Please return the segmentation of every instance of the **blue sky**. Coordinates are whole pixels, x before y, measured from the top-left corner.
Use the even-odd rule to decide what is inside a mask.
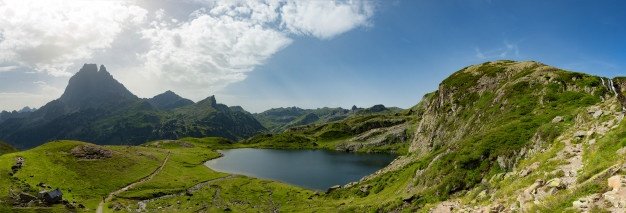
[[[434,91],[442,80],[455,71],[465,66],[491,60],[509,59],[516,60],[533,60],[567,69],[611,77],[626,74],[626,6],[620,1],[603,1],[602,5],[595,1],[398,1],[391,4],[379,2],[376,13],[372,18],[372,26],[354,30],[327,41],[310,38],[302,38],[276,55],[243,81],[231,85],[224,91],[236,96],[249,96],[254,103],[259,96],[266,100],[276,100],[286,106],[292,100],[296,106],[318,107],[323,106],[337,106],[348,107],[352,104],[364,106],[380,103],[393,106],[408,107],[415,105],[425,93]]]
[[[425,93],[434,91],[442,80],[460,68],[486,61],[506,59],[517,60],[532,60],[566,69],[610,77],[626,75],[626,4],[621,1],[500,1],[494,0],[460,1],[417,1],[339,1],[320,11],[328,11],[348,4],[351,11],[323,19],[331,13],[315,14],[307,23],[289,22],[285,13],[281,13],[280,18],[263,22],[259,25],[265,34],[253,34],[255,38],[262,38],[247,49],[231,52],[227,51],[240,45],[231,45],[224,49],[201,49],[197,51],[180,50],[163,42],[172,40],[169,35],[174,33],[198,31],[194,24],[185,25],[180,23],[197,23],[206,29],[222,22],[214,22],[215,13],[206,12],[196,16],[189,15],[203,8],[207,10],[218,7],[221,3],[176,2],[166,1],[156,5],[148,1],[134,5],[125,4],[120,6],[135,14],[142,9],[145,14],[144,21],[138,21],[130,15],[122,21],[114,20],[122,29],[108,45],[89,45],[90,55],[73,54],[70,65],[56,69],[51,69],[21,57],[14,63],[6,58],[0,67],[16,67],[11,71],[0,73],[0,105],[0,110],[16,109],[26,105],[37,107],[57,97],[67,83],[67,79],[85,62],[105,64],[113,75],[140,97],[150,97],[168,89],[197,101],[212,94],[221,102],[231,105],[240,105],[254,113],[274,107],[297,106],[305,108],[367,106],[381,104],[406,108],[417,104]],[[197,55],[221,51],[238,60],[224,70],[202,64],[203,60],[214,60],[225,55]],[[206,45],[207,40],[224,38],[213,36],[195,40],[182,34],[182,44]],[[150,23],[177,18],[177,23],[156,27]],[[168,52],[173,57],[161,58],[155,53]],[[250,30],[230,30],[237,36]],[[235,19],[247,23],[257,23],[259,20]],[[198,56],[198,62],[186,60],[190,56]],[[0,26],[6,30],[8,26],[0,20]],[[166,60],[167,66],[154,63]],[[284,7],[296,2],[283,2]],[[294,11],[295,17],[305,17]],[[95,19],[107,25],[107,20]],[[35,47],[34,52],[46,52]],[[175,60],[177,55],[186,57]]]

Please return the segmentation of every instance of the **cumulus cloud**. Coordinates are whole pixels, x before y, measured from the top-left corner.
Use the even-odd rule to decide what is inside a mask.
[[[216,92],[227,85],[244,79],[256,67],[266,62],[271,56],[292,43],[294,36],[311,36],[320,39],[330,39],[355,28],[369,25],[374,8],[370,1],[331,0],[319,1],[274,0],[190,0],[168,4],[162,9],[145,9],[152,1],[117,0],[112,1],[53,0],[0,0],[0,64],[8,64],[26,68],[17,70],[42,72],[54,76],[67,76],[76,71],[67,68],[87,62],[103,63],[93,58],[108,59],[123,56],[139,59],[135,63],[122,65],[113,74],[134,92],[147,97],[169,89],[177,91],[188,98],[199,99]],[[127,47],[127,35],[135,35],[139,34],[137,47]],[[186,11],[191,4],[196,8],[187,16],[181,17],[180,11]],[[0,72],[14,70],[19,67],[3,67]],[[7,97],[18,93],[7,93],[0,96]],[[122,48],[117,41],[125,41]],[[24,97],[34,97],[24,93]]]
[[[291,32],[299,34],[312,35],[319,38],[326,39],[331,38],[360,26],[365,26],[369,24],[368,19],[373,15],[373,6],[367,1],[351,1],[347,2],[327,1],[288,1],[281,9],[282,18],[281,25]]]
[[[0,62],[10,62],[42,72],[46,72],[54,76],[66,76],[71,74],[66,69],[75,63],[91,58],[96,51],[103,50],[109,47],[119,33],[127,27],[136,25],[144,21],[147,11],[141,7],[130,5],[122,1],[88,1],[66,0],[48,0],[44,1],[34,0],[0,0],[0,42]]]
[[[143,38],[150,40],[151,46],[146,53],[140,54],[145,63],[141,70],[141,85],[151,80],[155,84],[176,88],[186,96],[198,99],[229,84],[245,79],[249,72],[292,42],[290,35],[313,36],[322,39],[329,39],[354,28],[367,25],[373,11],[372,5],[366,1],[302,1],[280,0],[254,1],[225,1],[200,1],[207,7],[194,11],[187,21],[180,22],[167,18],[167,12],[163,10],[156,11],[154,20],[149,27],[142,31]]]
[[[155,77],[161,82],[167,82],[177,87],[192,88],[202,87],[206,90],[218,89],[230,83],[245,79],[245,73],[250,71],[256,66],[262,63],[272,55],[289,44],[291,40],[285,35],[275,30],[264,27],[251,21],[240,20],[227,16],[213,16],[203,11],[197,11],[192,20],[179,24],[171,22],[153,23],[153,27],[142,31],[143,38],[148,39],[152,45],[149,51],[142,55],[146,65],[142,71],[146,75]]]

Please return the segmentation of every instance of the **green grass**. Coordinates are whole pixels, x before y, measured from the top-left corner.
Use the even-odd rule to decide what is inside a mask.
[[[1,155],[5,154],[20,151],[10,145],[4,142],[0,141],[0,155]]]
[[[86,144],[78,141],[54,141],[27,151],[13,153],[0,156],[0,191],[7,192],[18,185],[26,185],[21,189],[27,189],[31,193],[35,193],[41,189],[36,185],[41,182],[61,190],[64,198],[69,201],[76,201],[94,210],[100,200],[109,193],[133,182],[151,173],[160,163],[164,159],[165,153],[159,150],[142,147],[107,146],[107,149],[113,150],[113,155],[110,159],[94,160],[78,160],[69,153],[74,146]],[[25,160],[23,168],[12,177],[8,176],[10,168],[14,163],[17,156],[22,156]],[[7,193],[2,195],[6,201]]]
[[[203,164],[208,160],[219,157],[219,153],[207,147],[207,142],[190,142],[191,140],[185,141],[173,141],[167,142],[159,141],[146,144],[147,147],[158,147],[165,148],[171,155],[163,170],[149,181],[141,184],[120,195],[120,197],[135,199],[146,199],[160,196],[168,194],[173,194],[182,192],[194,185],[198,183],[226,176],[228,174],[219,173],[209,169]],[[181,146],[180,143],[191,144],[192,147]],[[219,140],[210,138],[204,140]],[[160,143],[159,147],[154,145]]]
[[[617,163],[624,163],[623,156],[616,154],[616,151],[622,148],[626,147],[626,120],[624,120],[619,124],[618,128],[597,139],[596,144],[584,152],[583,159],[584,166],[578,180],[583,181]]]

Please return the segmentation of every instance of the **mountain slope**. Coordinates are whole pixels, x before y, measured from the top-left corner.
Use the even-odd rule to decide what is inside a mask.
[[[146,174],[165,153],[172,153],[172,160],[163,168],[163,174],[117,198],[109,205],[111,209],[186,212],[211,211],[374,212],[624,212],[626,200],[626,132],[625,110],[626,78],[611,79],[567,71],[535,62],[496,61],[466,67],[444,80],[434,92],[428,94],[415,106],[402,112],[353,115],[339,121],[315,123],[290,128],[279,134],[262,134],[235,144],[225,140],[189,138],[151,142],[140,147],[104,147],[116,151],[112,160],[85,161],[76,165],[77,160],[67,154],[76,147],[85,144],[76,142],[50,143],[31,150],[0,156],[0,163],[6,172],[0,172],[0,189],[7,192],[11,188],[36,184],[42,179],[60,186],[74,196],[86,192],[84,186],[74,190],[73,182],[60,180],[57,173],[35,173],[47,165],[57,171],[66,171],[69,175],[82,174],[83,163],[91,163],[93,171],[103,171],[115,161],[122,162],[124,154],[135,158],[131,166],[145,162],[147,166],[132,175]],[[336,149],[361,152],[380,151],[400,154],[389,166],[356,182],[321,193],[266,180],[220,174],[199,166],[203,159],[215,156],[212,150],[241,147]],[[177,108],[173,114],[176,122],[202,117],[209,118],[219,111],[228,109],[241,112],[238,108],[218,104],[212,96],[193,105]],[[76,199],[92,207],[98,200],[96,196],[132,180],[96,177],[104,189]],[[25,171],[17,171],[17,179],[9,177],[9,167],[20,154],[26,156]],[[147,101],[135,105],[139,110],[155,113]],[[108,177],[128,171],[125,166],[117,166]]]
[[[58,99],[50,102],[34,112],[16,113],[3,112],[0,116],[0,138],[19,148],[30,148],[44,143],[51,140],[64,139],[71,139],[89,141],[99,144],[140,144],[151,140],[162,139],[174,139],[190,136],[198,137],[213,136],[220,136],[235,140],[251,136],[255,133],[266,130],[250,114],[241,109],[231,109],[224,105],[216,103],[215,98],[211,96],[212,104],[208,104],[202,101],[196,104],[169,91],[150,99],[141,99],[134,95],[110,75],[102,65],[98,71],[96,64],[85,64],[78,73],[72,77],[63,95]]]
[[[623,95],[612,91],[615,87],[610,86],[615,80],[566,71],[534,62],[497,61],[467,67],[449,77],[441,83],[438,90],[425,96],[419,104],[411,109],[417,121],[409,150],[410,156],[397,161],[386,170],[390,172],[364,182],[381,186],[381,180],[401,174],[407,170],[412,171],[406,180],[382,184],[385,188],[399,183],[408,184],[404,188],[407,202],[399,206],[403,208],[428,208],[428,203],[434,203],[456,197],[462,197],[461,203],[476,199],[485,203],[467,205],[487,208],[526,209],[531,208],[533,199],[517,199],[516,193],[521,193],[539,178],[546,181],[558,177],[559,171],[568,171],[562,180],[565,188],[574,188],[588,177],[577,176],[579,162],[564,161],[556,156],[551,156],[554,162],[547,161],[542,154],[549,150],[557,151],[568,148],[568,139],[581,130],[585,132],[578,143],[593,139],[597,140],[624,125],[622,107],[617,101]],[[547,172],[526,178],[521,170],[527,169],[529,159],[540,158],[539,167],[533,169]],[[610,126],[590,130],[585,126],[599,114],[598,109],[607,115],[596,125],[604,126],[612,122]],[[547,196],[533,196],[540,200],[550,197],[563,195],[566,191],[552,190]],[[584,157],[580,161],[598,159],[594,155]],[[502,188],[507,188],[505,192],[497,191]],[[494,193],[500,196],[488,197]],[[620,163],[616,160],[609,164]]]
[[[418,211],[441,210],[468,211],[474,209],[481,211],[529,211],[534,209],[542,212],[574,210],[573,202],[580,198],[582,203],[595,203],[584,198],[594,194],[601,197],[607,193],[606,178],[616,174],[626,174],[623,168],[626,142],[624,115],[624,78],[605,78],[567,71],[535,62],[496,61],[467,67],[455,73],[441,83],[437,91],[427,94],[419,104],[408,110],[406,129],[409,138],[407,154],[396,159],[391,165],[356,184],[351,184],[333,192],[330,196],[345,199],[377,199],[377,204],[367,204],[362,210],[375,209],[379,211]],[[278,146],[314,147],[318,144],[326,145],[321,138],[301,137],[285,139],[291,136],[320,134],[323,128],[309,128],[312,132],[307,134],[291,131],[257,140],[262,144],[285,144]],[[614,197],[601,198],[608,203],[615,202]],[[612,204],[596,208],[612,209]],[[363,194],[364,187],[372,189]]]
[[[359,115],[380,113],[384,114],[398,112],[403,110],[395,107],[388,108],[383,105],[376,105],[372,107],[365,109],[354,106],[350,110],[341,108],[328,108],[328,107],[313,109],[302,109],[297,107],[275,108],[259,113],[253,114],[256,119],[263,124],[264,127],[268,129],[273,133],[279,133],[289,128],[303,125],[314,124],[319,124],[336,121],[339,121],[353,115]]]
[[[18,151],[18,150],[13,147],[10,145],[1,141],[0,142],[0,155],[1,155]]]
[[[194,102],[188,99],[183,98],[179,96],[173,92],[168,90],[164,93],[158,95],[148,100],[152,105],[158,109],[167,110],[175,109],[176,108],[190,105],[194,104]]]

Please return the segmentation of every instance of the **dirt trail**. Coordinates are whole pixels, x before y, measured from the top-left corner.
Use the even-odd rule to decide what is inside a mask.
[[[105,203],[110,202],[114,197],[115,196],[132,188],[136,186],[137,185],[150,180],[159,173],[160,173],[166,164],[172,152],[168,152],[167,156],[159,167],[149,175],[141,179],[122,188],[116,191],[110,193],[104,200],[100,202],[96,211],[96,213],[102,213],[104,208]]]
[[[583,149],[581,143],[577,144],[573,144],[570,140],[564,140],[565,147],[559,154],[559,156],[567,161],[567,163],[558,167],[563,171],[565,175],[562,179],[567,186],[571,186],[576,184],[577,176],[578,178],[579,171],[583,166]]]
[[[189,188],[184,192],[173,194],[164,195],[159,197],[149,199],[140,201],[138,203],[139,208],[138,210],[139,212],[144,211],[148,203],[157,200],[162,199],[179,196],[182,196],[189,193],[193,193],[198,190],[199,190],[209,184],[219,181],[231,178],[237,176],[235,175],[228,175],[226,176],[217,178],[205,181],[197,184]]]

